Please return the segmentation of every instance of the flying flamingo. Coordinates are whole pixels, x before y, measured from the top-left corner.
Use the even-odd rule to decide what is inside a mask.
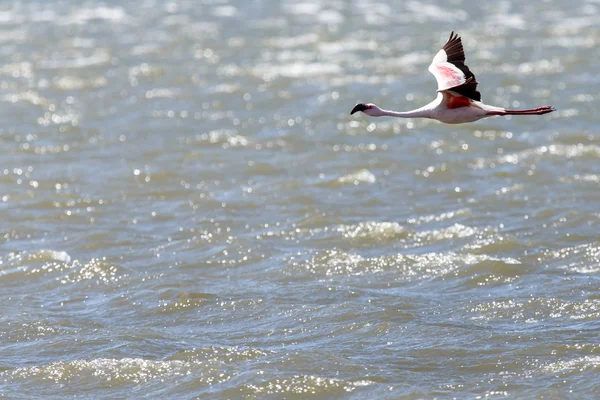
[[[518,110],[509,110],[499,107],[487,105],[481,102],[481,95],[477,88],[477,82],[474,75],[465,63],[465,55],[460,36],[452,32],[448,40],[441,50],[436,54],[428,69],[436,78],[438,86],[438,94],[436,99],[423,107],[408,112],[400,112],[385,110],[372,103],[359,103],[351,111],[351,115],[359,111],[371,117],[388,116],[406,118],[430,118],[449,124],[455,124],[471,122],[487,117],[501,115],[542,115],[556,110],[551,106],[544,106],[532,109]]]

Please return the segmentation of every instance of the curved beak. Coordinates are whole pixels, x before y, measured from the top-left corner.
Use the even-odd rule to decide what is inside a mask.
[[[365,111],[363,110],[367,109],[367,108],[365,104],[359,103],[354,107],[350,113],[351,116],[353,114],[360,111]]]

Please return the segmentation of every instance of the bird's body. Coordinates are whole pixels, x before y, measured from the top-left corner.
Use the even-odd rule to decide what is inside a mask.
[[[403,112],[384,110],[371,103],[359,103],[352,109],[351,114],[360,111],[370,116],[388,116],[406,118],[426,118],[435,119],[446,124],[455,124],[473,122],[483,118],[499,115],[542,115],[556,110],[551,106],[544,106],[532,109],[520,110],[507,110],[501,107],[490,106],[481,102],[481,95],[477,89],[477,82],[474,75],[465,64],[465,57],[461,39],[452,32],[448,41],[434,57],[429,69],[436,79],[438,84],[438,94],[435,100],[425,106],[411,111]]]

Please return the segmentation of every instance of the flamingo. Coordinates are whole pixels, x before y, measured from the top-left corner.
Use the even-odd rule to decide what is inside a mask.
[[[359,103],[351,111],[351,115],[359,111],[371,117],[389,116],[404,118],[425,118],[434,119],[447,124],[456,124],[472,122],[492,116],[511,115],[541,115],[555,111],[554,106],[543,106],[531,109],[515,110],[508,110],[504,108],[487,105],[481,102],[481,95],[477,88],[478,81],[465,63],[465,56],[461,38],[452,31],[448,40],[441,50],[436,54],[428,69],[434,76],[438,84],[437,97],[434,101],[420,108],[405,112],[392,111],[383,109],[372,103]]]

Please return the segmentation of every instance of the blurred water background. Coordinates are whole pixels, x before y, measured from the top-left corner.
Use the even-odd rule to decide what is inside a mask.
[[[416,398],[597,398],[600,394],[600,134],[599,3],[595,0],[561,2],[504,0],[492,3],[469,0],[382,1],[372,0],[54,1],[5,1],[0,6],[0,217],[0,394],[7,398],[273,398],[411,399]],[[428,120],[373,119],[348,113],[357,101],[376,103],[388,109],[407,110],[426,104],[435,96],[436,83],[426,68],[453,29],[463,37],[468,64],[477,76],[485,103],[514,108],[553,104],[559,111],[540,117],[493,118],[455,127]]]

